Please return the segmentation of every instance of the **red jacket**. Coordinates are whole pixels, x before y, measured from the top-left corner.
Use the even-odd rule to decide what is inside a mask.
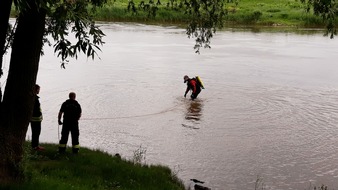
[[[187,88],[185,94],[187,94],[189,90],[192,90],[192,93],[196,93],[197,91],[197,83],[195,79],[188,79],[187,84]]]

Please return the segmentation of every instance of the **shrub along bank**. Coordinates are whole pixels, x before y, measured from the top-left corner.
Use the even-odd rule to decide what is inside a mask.
[[[250,26],[254,25],[259,26],[277,26],[300,27],[323,27],[324,24],[321,18],[305,11],[305,5],[296,0],[226,0],[226,9],[227,15],[225,24],[228,26]],[[106,21],[124,21],[152,23],[159,23],[176,24],[188,22],[189,15],[185,14],[184,5],[184,0],[134,0],[130,1],[124,0],[108,0],[108,3],[103,7],[99,9],[95,16],[97,20]]]

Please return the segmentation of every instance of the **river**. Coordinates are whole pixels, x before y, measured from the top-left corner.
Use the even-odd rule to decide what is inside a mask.
[[[105,151],[112,154],[118,153],[127,159],[133,159],[135,152],[140,151],[144,157],[143,162],[149,164],[162,164],[170,167],[187,186],[193,185],[189,179],[193,178],[205,181],[205,185],[214,190],[255,190],[255,182],[258,178],[263,181],[265,189],[281,190],[290,189],[306,189],[311,186],[324,184],[331,188],[338,188],[338,77],[338,41],[329,39],[320,34],[301,35],[288,32],[258,33],[228,30],[217,33],[212,40],[211,49],[202,49],[200,54],[193,53],[194,39],[188,39],[183,28],[117,23],[102,23],[101,27],[107,36],[99,59],[92,60],[81,57],[77,60],[70,60],[65,69],[60,69],[60,59],[56,58],[51,48],[45,47],[45,54],[41,59],[37,82],[41,86],[40,99],[44,116],[40,142],[58,143],[58,130],[57,116],[61,103],[67,99],[70,91],[77,92],[77,99],[82,106],[83,112],[80,122],[80,142],[81,146]],[[184,75],[201,77],[205,85],[197,100],[193,101],[183,97],[186,86],[183,82]],[[30,139],[30,129],[27,133],[27,139]],[[4,67],[4,73],[8,72],[8,67]],[[9,62],[8,56],[4,61]]]

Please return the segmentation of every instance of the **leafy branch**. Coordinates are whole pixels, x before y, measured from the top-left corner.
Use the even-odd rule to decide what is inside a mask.
[[[54,46],[54,51],[58,57],[61,57],[61,67],[65,69],[65,64],[69,61],[68,58],[73,57],[77,58],[80,52],[84,53],[87,57],[91,57],[93,59],[98,56],[97,51],[101,51],[100,47],[105,43],[101,40],[105,35],[95,23],[93,20],[91,15],[87,8],[89,3],[93,3],[90,5],[100,6],[102,1],[98,0],[87,1],[85,0],[69,0],[55,3],[52,9],[49,9],[49,16],[47,19],[46,35],[51,35],[56,42]],[[68,34],[73,34],[73,39],[68,39],[71,38]],[[74,41],[74,37],[76,42],[72,43]],[[91,9],[94,11],[96,9]]]

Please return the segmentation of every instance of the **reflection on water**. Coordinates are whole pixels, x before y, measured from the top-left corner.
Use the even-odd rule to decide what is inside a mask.
[[[198,125],[200,120],[201,120],[202,114],[203,101],[199,99],[194,99],[196,100],[190,100],[185,102],[186,109],[185,112],[185,120],[190,124],[182,124],[183,127],[195,129],[199,129],[200,128],[195,125]]]
[[[198,100],[191,101],[187,104],[187,108],[185,116],[185,119],[196,123],[196,122],[200,120],[202,115],[202,101],[198,99]]]
[[[284,27],[269,27],[253,26],[247,27],[249,26],[239,26],[237,27],[232,27],[231,29],[227,28],[226,28],[223,30],[236,32],[243,31],[250,31],[250,32],[259,34],[260,33],[279,33],[282,31],[285,33],[290,33],[300,35],[320,35],[324,33],[326,31],[320,28],[315,28],[311,29],[307,28],[300,29],[302,28]]]

